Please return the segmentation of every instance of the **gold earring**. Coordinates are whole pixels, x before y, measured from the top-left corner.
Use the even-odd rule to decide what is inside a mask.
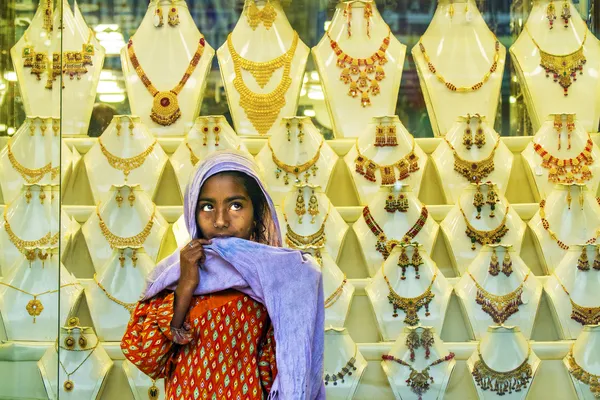
[[[470,150],[473,144],[472,133],[472,131],[470,127],[471,118],[470,114],[468,115],[467,116],[467,120],[465,129],[463,135],[463,145],[469,150]]]
[[[302,122],[298,121],[297,127],[298,131],[298,133],[297,135],[299,143],[303,143],[304,135],[303,129],[303,125]]]
[[[381,125],[377,125],[376,128],[376,135],[375,142],[374,146],[379,147],[384,147],[386,144],[385,127]]]
[[[255,0],[248,0],[250,4],[247,8],[246,14],[246,18],[249,25],[254,31],[262,21],[264,26],[268,31],[272,26],[277,14],[274,8],[270,2],[270,0],[268,0],[262,10],[259,10],[256,5]]]
[[[80,332],[80,335],[78,341],[79,345],[81,349],[85,349],[87,345],[88,342],[84,335],[83,337],[83,332]]]
[[[58,136],[58,132],[60,128],[60,121],[58,121],[53,119],[52,122],[52,127],[54,134],[54,136]]]
[[[494,189],[494,185],[488,182],[488,191],[487,195],[486,202],[490,207],[491,211],[489,215],[490,219],[495,217],[494,211],[495,213],[496,204],[499,200],[498,195]]]
[[[413,254],[411,259],[411,263],[413,267],[415,270],[415,277],[416,279],[420,279],[419,267],[423,264],[423,260],[420,254],[418,249],[418,245],[414,246]]]
[[[502,272],[506,275],[504,276],[508,277],[511,275],[513,271],[512,266],[512,262],[508,248],[506,248],[505,251],[504,260],[503,258]]]
[[[478,121],[477,129],[476,130],[475,137],[474,141],[477,148],[481,148],[486,144],[486,140],[483,129],[482,124],[481,116],[479,114],[475,114]]]
[[[566,125],[568,137],[568,145],[567,149],[571,150],[571,139],[572,131],[573,133],[575,127],[574,120],[574,115],[572,114],[568,114],[566,118]]]
[[[297,196],[296,201],[295,212],[299,218],[298,217],[298,221],[301,225],[303,216],[306,212],[306,207],[304,199],[303,190],[301,187],[299,187]]]
[[[130,207],[133,207],[133,204],[136,198],[134,193],[133,188],[130,187],[130,192],[128,198],[129,204],[130,202]]]
[[[175,0],[172,0],[168,15],[168,24],[172,27],[179,25],[180,21],[177,8],[176,8],[175,4]]]
[[[213,127],[213,131],[215,138],[215,146],[217,147],[219,146],[220,138],[220,127],[216,125],[216,126]]]
[[[345,5],[344,12],[343,14],[346,19],[347,29],[347,35],[349,39],[351,36],[351,29],[352,9],[352,2],[348,1]]]
[[[593,265],[593,268],[596,270],[600,270],[600,248],[598,247],[596,247],[596,253]]]
[[[409,207],[408,198],[403,194],[399,194],[397,199],[396,202],[396,210],[403,213],[408,211]]]
[[[67,332],[68,336],[65,338],[63,343],[65,348],[70,350],[74,348],[75,344],[75,339],[71,336],[71,332],[70,328]]]
[[[569,211],[571,208],[572,197],[571,192],[571,187],[569,184],[568,189],[568,191],[566,199]]]
[[[209,129],[208,126],[204,126],[202,127],[203,139],[203,146],[207,146],[208,138],[208,133]]]
[[[290,127],[291,129],[291,124],[288,120],[286,123],[287,135],[287,139],[289,143],[291,140],[291,134]]]
[[[26,203],[29,204],[32,197],[31,189],[28,185],[25,195]]]
[[[393,195],[394,194],[389,194],[385,202],[384,210],[388,212],[389,213],[395,213],[397,208],[396,205],[396,200]]]
[[[138,258],[137,257],[137,249],[132,249],[132,253],[131,258],[132,262],[132,266],[135,268],[137,265]]]
[[[364,10],[364,17],[366,21],[366,27],[367,37],[370,38],[370,18],[371,18],[373,14],[372,7],[371,3],[365,3]]]
[[[569,19],[571,18],[570,5],[569,7],[568,1],[565,0],[563,4],[562,9],[561,17],[563,21],[564,25],[564,28],[568,28]]]
[[[549,23],[549,29],[553,29],[554,20],[556,20],[556,11],[555,6],[553,1],[551,0],[546,9],[546,18],[548,19]]]
[[[120,188],[118,189],[116,194],[115,199],[117,203],[119,208],[121,207],[123,200],[123,196],[122,196]]]
[[[561,148],[561,141],[562,123],[562,119],[561,115],[555,115],[554,117],[554,121],[553,125],[558,135],[558,150],[562,149]]]
[[[397,136],[396,125],[392,125],[388,127],[387,132],[385,145],[390,147],[394,147],[398,145]]]
[[[453,18],[454,14],[454,8],[453,1],[450,1],[450,3],[448,13],[451,19]]]
[[[124,249],[120,249],[119,260],[121,269],[125,267],[125,263],[126,259],[124,253]]]
[[[582,246],[582,251],[578,260],[577,268],[581,271],[589,271],[590,269],[589,260],[587,254],[587,246]],[[594,261],[594,265],[595,267],[595,263]]]
[[[583,187],[580,187],[579,195],[579,199],[580,209],[583,210],[584,204],[584,196]]]
[[[312,192],[309,201],[308,213],[311,215],[311,223],[315,224],[315,218],[319,213],[318,199],[316,197],[314,188],[313,187]]]
[[[157,2],[156,8],[153,19],[154,26],[158,28],[162,27],[164,25],[163,18],[163,13],[158,3]]]
[[[44,253],[43,254],[42,250],[39,250],[38,257],[42,263],[42,268],[46,267],[45,266],[45,262],[47,259],[49,255],[49,253],[48,252]]]
[[[497,276],[498,275],[500,270],[499,261],[497,255],[496,248],[493,248],[492,254],[488,270],[489,274],[493,276]]]
[[[476,208],[477,212],[476,219],[481,219],[481,215],[482,207],[485,205],[484,200],[480,185],[478,183],[477,188],[477,189],[474,195],[473,202],[473,206]]]
[[[39,197],[41,205],[42,204],[44,204],[44,200],[46,199],[46,195],[43,189],[43,187],[40,187],[40,192]]]
[[[34,262],[36,258],[36,254],[35,250],[26,250],[25,254],[26,258],[29,262],[29,266],[31,269],[32,264],[33,260]]]
[[[410,261],[406,252],[406,248],[402,247],[401,253],[399,257],[397,265],[401,268],[402,271],[401,280],[406,280],[406,275],[405,277],[407,267],[410,265]]]
[[[135,127],[134,123],[132,118],[129,117],[129,123],[128,127],[130,132],[130,136],[134,137],[134,133],[133,131]]]

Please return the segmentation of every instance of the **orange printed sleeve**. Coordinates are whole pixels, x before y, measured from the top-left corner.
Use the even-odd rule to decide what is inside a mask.
[[[260,348],[258,357],[259,361],[258,366],[261,385],[266,394],[270,393],[273,382],[277,374],[276,356],[275,349],[275,342],[273,326],[271,324],[263,340],[262,347]]]

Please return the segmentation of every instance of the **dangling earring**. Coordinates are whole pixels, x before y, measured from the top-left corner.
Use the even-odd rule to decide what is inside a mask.
[[[567,149],[571,150],[571,139],[572,131],[573,133],[575,127],[574,120],[574,115],[572,114],[568,114],[566,118],[566,125],[568,137],[568,145]]]
[[[486,202],[490,207],[491,211],[489,215],[490,219],[495,217],[494,211],[495,213],[496,204],[498,201],[498,196],[494,188],[494,184],[488,183],[488,190]]]
[[[291,134],[290,127],[291,129],[291,124],[288,120],[286,123],[287,135],[287,141],[290,142],[291,140]]]
[[[202,127],[203,139],[203,146],[207,146],[208,140],[208,133],[209,129],[208,126],[204,126]]]
[[[596,247],[596,253],[595,258],[593,264],[593,268],[596,270],[600,270],[600,248],[598,247]]]
[[[83,337],[83,332],[80,332],[80,335],[78,341],[79,345],[81,349],[85,349],[87,345],[88,342],[84,335]]]
[[[32,197],[31,189],[28,185],[25,195],[26,203],[29,204]]]
[[[385,145],[390,147],[394,147],[398,145],[396,127],[395,125],[392,125],[388,127],[387,132]]]
[[[132,265],[135,269],[137,265],[137,259],[138,261],[137,254],[137,249],[133,248],[135,249],[132,249],[132,256],[131,254]]]
[[[406,280],[406,270],[408,266],[409,264],[410,266],[410,261],[407,255],[405,247],[402,247],[401,253],[399,257],[397,265],[402,269],[401,281],[402,280]]]
[[[493,248],[488,271],[490,275],[495,276],[499,275],[500,269],[498,257],[496,252],[496,248]]]
[[[568,28],[569,19],[571,18],[570,5],[569,7],[568,1],[565,0],[563,4],[561,16],[562,20],[563,18],[564,28]]]
[[[367,26],[366,30],[368,38],[370,38],[370,19],[373,13],[371,3],[365,3],[364,8],[364,17],[366,21],[366,26]]]
[[[39,198],[41,204],[44,204],[44,200],[46,199],[46,195],[43,189],[43,187],[40,187],[40,191]]]
[[[45,261],[47,260],[50,253],[42,253],[41,249],[38,254],[38,258],[42,261],[42,268],[46,267],[45,266]]]
[[[424,346],[425,352],[425,359],[429,359],[429,358],[431,354],[430,348],[433,346],[434,342],[434,337],[431,328],[423,328],[423,333],[422,331],[420,343],[423,348]]]
[[[481,214],[482,208],[484,205],[484,199],[483,195],[481,191],[481,188],[479,184],[477,184],[477,188],[473,199],[473,206],[476,208],[477,212],[476,219],[481,219]]]
[[[130,187],[130,192],[128,198],[129,204],[130,202],[130,207],[133,207],[133,204],[136,198],[132,187]]]
[[[351,36],[351,30],[352,10],[352,2],[348,1],[345,5],[343,16],[346,18],[347,30],[347,37],[350,38]]]
[[[172,27],[179,25],[180,21],[177,8],[176,8],[175,4],[175,0],[172,0],[168,15],[168,24]]]
[[[164,25],[163,18],[163,13],[161,8],[157,2],[156,8],[153,19],[154,26],[158,28],[162,27]]]
[[[396,209],[400,212],[407,212],[409,207],[408,198],[403,194],[399,194],[396,203]]]
[[[448,13],[450,17],[450,19],[452,19],[454,15],[454,8],[453,1],[451,0],[450,2],[449,9]]]
[[[117,136],[121,136],[121,128],[122,130],[121,120],[120,118],[116,118],[116,120],[115,127],[117,132]]]
[[[463,138],[463,145],[469,150],[470,150],[473,144],[472,135],[472,131],[470,127],[471,116],[467,114],[467,118],[466,127],[464,131]]]
[[[218,126],[214,126],[213,129],[213,131],[215,138],[214,137],[215,142],[215,146],[217,147],[219,146],[220,138],[220,127]]]
[[[579,192],[579,199],[580,209],[583,210],[584,206],[584,196],[583,187],[579,187],[580,191]]]
[[[376,135],[375,142],[374,146],[379,147],[384,147],[386,144],[385,127],[381,125],[377,125],[376,128]]]
[[[419,348],[421,344],[421,342],[418,334],[415,328],[408,333],[408,334],[406,338],[406,344],[405,342],[406,347],[410,350],[410,361],[413,362],[415,361],[415,350]]]
[[[475,137],[474,141],[477,148],[481,148],[486,144],[486,140],[483,129],[482,125],[481,116],[477,113],[478,125],[476,131]]]
[[[316,197],[314,188],[313,187],[312,192],[312,193],[309,199],[309,203],[308,212],[311,216],[311,223],[315,224],[315,218],[319,213],[318,199]]]
[[[414,248],[411,263],[414,267],[416,276],[415,277],[416,279],[420,279],[419,266],[423,264],[423,260],[420,254],[419,255],[418,245],[415,245]]]
[[[551,0],[546,9],[546,18],[548,19],[549,23],[549,29],[553,29],[554,20],[556,20],[556,12],[554,2]]]
[[[581,271],[589,271],[590,269],[589,260],[587,254],[587,246],[582,246],[582,251],[580,256],[578,260],[577,268]],[[596,266],[596,261],[598,258],[597,256],[594,262],[594,269]]]
[[[306,207],[304,199],[303,190],[301,187],[299,187],[296,201],[295,212],[299,218],[298,217],[298,221],[301,225],[303,216],[306,212]]]
[[[119,260],[121,269],[125,267],[125,263],[126,259],[124,252],[124,249],[120,249]]]
[[[303,143],[304,135],[303,129],[303,125],[301,121],[298,121],[297,127],[298,131],[297,135],[299,143]]]
[[[75,344],[75,339],[71,336],[71,332],[70,328],[67,332],[68,336],[65,338],[63,343],[65,348],[71,350],[74,348]]]
[[[394,194],[389,194],[385,202],[385,204],[384,209],[389,213],[395,213],[397,208],[396,207],[396,201],[393,195]]]
[[[128,127],[130,132],[130,136],[132,137],[134,136],[134,132],[133,131],[135,127],[134,123],[132,118],[129,118],[129,123]]]
[[[505,253],[502,266],[502,272],[506,275],[504,276],[508,277],[511,275],[513,271],[512,266],[512,262],[508,248],[505,248]]]
[[[571,187],[569,184],[568,188],[568,192],[567,195],[566,200],[568,207],[569,211],[571,208],[572,197],[571,192]]]
[[[31,269],[32,264],[33,260],[34,262],[36,258],[36,254],[35,250],[26,250],[25,254],[26,258],[29,262],[29,266]]]
[[[554,123],[553,125],[558,134],[558,150],[562,149],[561,148],[561,139],[562,123],[562,119],[561,115],[555,115],[554,118]]]
[[[115,199],[117,203],[119,208],[121,207],[123,200],[123,196],[122,196],[120,188],[118,189],[116,194]]]

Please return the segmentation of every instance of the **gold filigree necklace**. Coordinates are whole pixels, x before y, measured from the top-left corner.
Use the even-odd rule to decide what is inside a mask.
[[[8,207],[5,207],[3,215],[4,221],[4,228],[11,242],[18,250],[20,252],[25,255],[29,254],[31,248],[47,246],[51,246],[57,243],[59,239],[59,232],[53,235],[49,232],[40,238],[36,240],[24,240],[19,237],[14,233],[10,224],[8,221],[7,216]]]
[[[98,138],[98,142],[102,153],[105,157],[110,165],[115,169],[119,170],[123,172],[125,181],[127,181],[128,176],[132,170],[139,168],[145,161],[147,157],[151,154],[155,147],[157,140],[155,139],[153,143],[141,153],[132,157],[124,158],[119,157],[111,153],[103,144],[100,138]]]
[[[357,173],[363,176],[370,182],[376,182],[375,171],[380,169],[381,179],[381,185],[395,184],[396,180],[395,168],[399,171],[398,181],[401,181],[409,177],[410,173],[416,172],[420,168],[418,164],[419,157],[414,153],[415,145],[415,141],[413,137],[411,149],[408,153],[395,163],[388,165],[380,165],[360,153],[358,139],[356,144],[357,156],[355,159],[355,169]]]
[[[330,211],[331,203],[327,212],[319,229],[313,234],[305,236],[294,232],[289,224],[287,216],[285,212],[283,213],[286,224],[286,232],[285,237],[286,243],[290,248],[303,250],[308,249],[314,249],[318,250],[324,247],[326,243],[325,227]]]
[[[600,307],[585,307],[578,304],[574,302],[569,292],[560,280],[556,274],[553,275],[565,293],[569,298],[572,306],[571,319],[576,321],[583,325],[595,325],[600,323]]]
[[[235,75],[233,84],[240,96],[240,105],[244,110],[249,120],[260,135],[266,135],[286,103],[285,96],[292,83],[290,75],[291,67],[291,62],[295,54],[298,42],[298,35],[295,31],[292,43],[288,51],[275,59],[265,62],[255,62],[246,59],[237,53],[233,45],[231,33],[226,40],[233,63]],[[252,74],[261,88],[267,84],[275,70],[283,67],[283,72],[281,80],[277,87],[269,93],[256,93],[250,90],[243,81],[241,70],[247,70]]]
[[[500,243],[501,240],[509,230],[506,226],[506,222],[509,210],[509,206],[507,205],[503,218],[498,227],[488,231],[483,231],[475,229],[471,224],[461,206],[459,204],[459,209],[463,216],[466,227],[465,233],[470,239],[472,244],[471,249],[476,250],[475,244],[478,243],[482,245],[486,245]]]
[[[16,158],[12,150],[11,141],[9,138],[7,145],[8,158],[14,170],[18,172],[21,177],[29,184],[35,184],[41,181],[41,180],[46,174],[51,173],[52,175],[52,179],[54,179],[54,173],[51,162],[39,168],[33,169],[28,168],[22,165]]]
[[[137,304],[137,302],[128,303],[120,300],[111,295],[98,280],[96,274],[94,274],[94,280],[98,287],[101,289],[108,299],[119,305],[123,307],[131,314],[134,310]]]
[[[529,362],[529,358],[532,350],[529,346],[527,355],[523,362],[518,366],[510,371],[502,372],[494,370],[485,363],[480,351],[480,344],[478,344],[478,359],[474,364],[472,374],[477,385],[484,391],[489,390],[495,392],[500,396],[524,389],[528,385],[532,378],[532,368]]]
[[[283,178],[285,186],[289,184],[289,174],[292,174],[296,176],[296,183],[300,183],[301,179],[298,176],[304,173],[305,182],[307,183],[311,175],[314,177],[318,169],[316,164],[320,157],[320,152],[324,142],[324,140],[322,140],[313,158],[302,164],[298,165],[289,165],[278,159],[271,145],[270,138],[267,143],[272,155],[272,160],[277,167],[275,171],[275,175],[278,180],[282,173],[284,173]]]
[[[137,248],[142,247],[150,233],[153,226],[156,212],[156,206],[154,205],[152,213],[149,220],[140,233],[129,237],[121,237],[114,234],[110,231],[105,222],[101,216],[98,205],[96,208],[96,213],[99,221],[99,225],[102,233],[112,249],[129,247],[132,248]]]
[[[525,277],[522,283],[513,291],[504,295],[496,295],[489,292],[480,285],[469,271],[468,273],[477,288],[476,300],[477,304],[481,305],[483,311],[489,315],[496,324],[502,324],[512,315],[519,311],[518,310],[519,306],[523,304],[522,299],[523,287],[529,276],[529,272]]]
[[[473,183],[478,183],[495,170],[494,159],[496,150],[500,142],[499,136],[494,147],[488,156],[481,160],[477,161],[464,159],[458,155],[458,153],[452,144],[445,138],[444,139],[454,155],[454,170]]]
[[[567,356],[567,362],[570,374],[577,380],[588,386],[591,392],[595,398],[600,398],[600,375],[596,375],[586,371],[586,370],[577,363],[573,354],[573,345],[570,350]]]
[[[70,286],[78,285],[80,283],[73,283],[62,285],[58,289],[54,290],[50,290],[43,292],[34,294],[14,286],[6,283],[0,282],[0,285],[7,287],[33,297],[33,299],[28,302],[25,307],[28,314],[33,317],[33,323],[36,324],[36,318],[41,314],[44,309],[43,303],[38,298],[44,295],[59,292],[62,288]]]

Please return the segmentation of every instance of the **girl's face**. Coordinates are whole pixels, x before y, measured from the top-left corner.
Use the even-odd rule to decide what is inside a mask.
[[[241,179],[228,174],[216,174],[207,179],[200,190],[196,212],[196,220],[203,237],[209,240],[216,237],[235,237],[250,240],[255,228],[254,211],[251,199]]]

